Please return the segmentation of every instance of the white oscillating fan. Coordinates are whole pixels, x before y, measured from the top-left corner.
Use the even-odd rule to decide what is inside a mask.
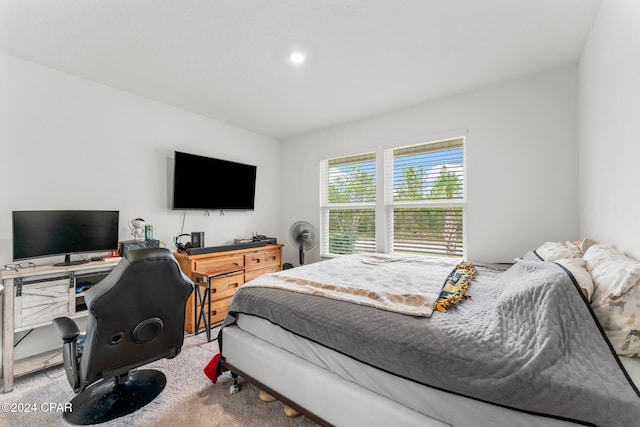
[[[316,230],[311,224],[305,221],[298,221],[292,225],[289,232],[291,240],[297,244],[299,248],[299,259],[300,265],[304,265],[304,252],[312,249],[316,246],[318,238]]]

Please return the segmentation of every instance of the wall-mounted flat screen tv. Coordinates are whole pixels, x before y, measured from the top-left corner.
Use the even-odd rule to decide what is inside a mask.
[[[176,151],[174,159],[173,194],[172,208],[178,210],[254,210],[257,166]]]
[[[13,241],[13,260],[17,261],[35,258],[58,255],[65,255],[65,261],[55,265],[69,265],[80,264],[89,261],[85,260],[71,261],[70,254],[116,250],[118,246],[119,211],[77,210],[35,210],[31,211],[12,211]]]

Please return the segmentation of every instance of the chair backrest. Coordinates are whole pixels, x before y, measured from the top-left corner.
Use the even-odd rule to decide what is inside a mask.
[[[86,293],[85,298],[89,312],[83,353],[80,362],[80,380],[84,388],[99,379],[116,376],[155,360],[177,355],[183,343],[186,302],[193,289],[193,282],[182,273],[177,262],[169,250],[164,248],[148,248],[130,251],[105,278]]]

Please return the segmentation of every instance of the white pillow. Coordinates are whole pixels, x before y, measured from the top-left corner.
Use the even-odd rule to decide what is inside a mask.
[[[640,263],[626,256],[613,248],[599,244],[590,247],[584,254],[586,266],[592,275],[595,287],[591,304],[592,308],[612,345],[619,355],[632,357],[640,355],[640,340],[635,339],[640,335]]]
[[[590,303],[594,292],[594,283],[591,275],[587,270],[585,261],[581,258],[572,258],[570,259],[561,259],[554,261],[563,266],[568,270],[569,270],[576,280],[583,294]]]
[[[588,249],[590,247],[595,244],[598,244],[598,242],[594,240],[586,238],[576,241],[572,242],[579,250],[581,254],[584,254]]]
[[[545,261],[555,261],[561,259],[581,258],[581,254],[580,249],[574,244],[568,241],[564,243],[560,242],[546,242],[539,247],[534,251]]]
[[[595,288],[591,304],[592,309],[606,334],[613,347],[618,355],[630,357],[634,357],[640,355],[640,340],[635,339],[640,335],[640,285],[636,285],[628,292],[619,297],[615,297],[607,293],[605,287],[599,285]]]
[[[586,263],[587,270],[591,273],[596,287],[605,287],[601,291],[606,294],[615,297],[619,297],[640,282],[640,262],[634,260],[625,256],[625,255],[613,248],[602,244],[595,244],[590,247],[583,256]]]

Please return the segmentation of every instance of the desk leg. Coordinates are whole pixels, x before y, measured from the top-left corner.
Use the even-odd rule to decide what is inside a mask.
[[[196,285],[194,288],[194,294],[193,296],[194,300],[193,304],[194,320],[194,335],[198,335],[199,331],[199,320],[200,320],[198,304],[200,304],[200,311],[202,306],[201,303],[201,294],[198,286]]]
[[[195,291],[196,304],[200,305],[199,311],[196,306],[194,309],[195,316],[194,335],[199,334],[200,320],[203,321],[208,342],[211,342],[211,321],[210,317],[211,313],[211,294],[210,289],[207,285],[204,290],[204,294],[203,296],[200,290],[200,286],[196,286]],[[209,311],[205,312],[206,308]]]
[[[210,342],[211,340],[211,289],[212,288],[208,287],[205,291],[207,295],[208,309],[207,313],[206,314],[206,329],[207,341]]]
[[[3,325],[2,330],[2,346],[3,350],[2,357],[3,393],[11,392],[13,388],[13,356],[14,334],[14,296],[15,288],[13,279],[9,279],[4,282],[5,287],[2,300],[3,301],[2,312]]]

